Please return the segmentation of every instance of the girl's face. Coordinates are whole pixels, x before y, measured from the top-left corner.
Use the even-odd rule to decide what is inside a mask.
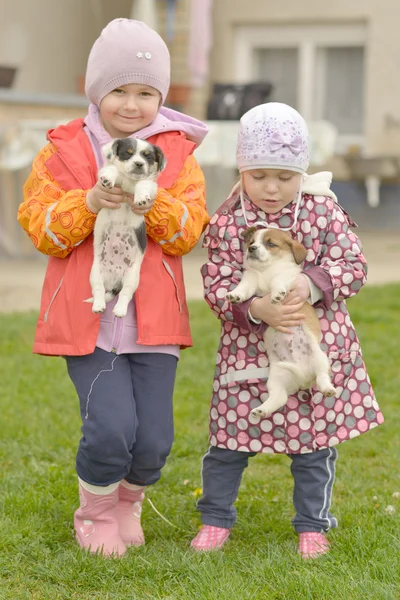
[[[302,174],[293,171],[269,169],[256,169],[243,172],[242,177],[243,186],[248,196],[253,203],[267,214],[272,214],[277,213],[284,207],[296,199],[300,187]]]
[[[112,138],[125,138],[151,124],[158,112],[161,100],[161,94],[154,88],[146,85],[138,84],[126,84],[114,90],[105,96],[101,102],[99,108],[102,125]]]

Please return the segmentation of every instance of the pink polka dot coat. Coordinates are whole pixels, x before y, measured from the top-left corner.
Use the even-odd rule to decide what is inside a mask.
[[[314,305],[320,320],[323,337],[321,346],[331,360],[333,384],[338,390],[338,398],[326,398],[314,388],[289,397],[287,405],[267,418],[250,417],[250,411],[267,398],[268,361],[261,336],[267,326],[254,324],[248,318],[248,310],[251,300],[234,306],[223,299],[226,293],[238,284],[242,276],[243,262],[243,242],[240,235],[246,226],[238,194],[234,193],[213,216],[205,232],[203,245],[209,249],[209,260],[202,268],[202,273],[206,300],[222,324],[220,344],[217,353],[210,413],[210,444],[218,447],[241,451],[271,453],[306,453],[333,446],[374,428],[383,421],[364,363],[359,341],[347,310],[345,299],[356,294],[366,281],[366,263],[359,240],[349,227],[356,225],[341,207],[333,199],[323,196],[303,195],[300,201],[300,210],[295,232],[289,231],[309,250],[302,268],[323,293],[323,299]],[[294,202],[275,215],[267,215],[246,199],[245,204],[247,220],[250,226],[260,220],[283,229],[294,225]]]

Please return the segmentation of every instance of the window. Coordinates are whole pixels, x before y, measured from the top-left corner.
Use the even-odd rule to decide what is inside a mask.
[[[319,93],[316,98],[315,117],[319,119],[326,119],[336,126],[339,134],[363,134],[364,106],[363,98],[364,84],[364,47],[337,47],[335,48],[318,48],[316,55],[317,75],[320,79]]]
[[[344,151],[353,144],[364,145],[364,85],[366,30],[364,23],[354,24],[330,25],[325,24],[299,25],[243,26],[237,28],[235,42],[236,56],[235,69],[237,82],[268,81],[274,85],[273,100],[287,103],[295,107],[309,123],[324,120],[328,121],[336,127],[338,135],[337,151]]]
[[[298,52],[296,48],[288,48],[274,49],[255,49],[255,61],[257,65],[258,77],[260,81],[267,81],[273,83],[273,91],[271,96],[271,100],[287,103],[297,109],[297,84],[298,62]]]

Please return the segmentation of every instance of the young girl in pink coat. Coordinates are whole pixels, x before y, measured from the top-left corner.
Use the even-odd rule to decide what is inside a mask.
[[[328,552],[329,544],[325,534],[338,524],[330,509],[338,444],[372,429],[383,421],[364,363],[359,341],[347,310],[346,299],[356,294],[366,281],[366,262],[359,240],[350,227],[356,225],[339,204],[330,188],[331,173],[305,174],[309,163],[307,127],[303,118],[291,107],[280,103],[268,103],[253,108],[241,118],[237,148],[237,165],[241,175],[240,183],[212,218],[205,233],[204,244],[209,250],[209,259],[202,269],[206,301],[221,322],[221,336],[217,356],[210,415],[210,447],[203,460],[203,496],[198,503],[204,525],[191,544],[195,550],[211,550],[223,547],[236,520],[235,504],[242,475],[250,457],[258,453],[282,453],[290,456],[294,487],[295,516],[292,523],[299,536],[298,550],[305,559]],[[290,396],[287,405],[267,418],[254,417],[250,411],[266,400],[269,363],[263,344],[263,334],[269,325],[286,334],[303,322],[302,307],[305,302],[313,303],[319,318],[323,337],[321,347],[329,356],[337,397],[324,397],[315,387]],[[231,304],[225,300],[226,293],[236,287],[243,274],[243,240],[240,234],[249,226],[276,227],[287,232],[303,244],[308,251],[301,274],[297,278],[293,289],[282,304],[271,304],[269,296],[251,299],[240,304]]]

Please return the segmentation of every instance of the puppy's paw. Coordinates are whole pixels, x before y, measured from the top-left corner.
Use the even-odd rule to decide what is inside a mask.
[[[234,290],[232,292],[228,292],[225,296],[225,299],[229,302],[233,304],[235,304],[240,303],[244,301],[244,297],[242,293],[238,293]]]
[[[114,183],[111,178],[105,175],[101,176],[100,176],[99,180],[102,187],[106,189],[110,189],[114,187]]]
[[[92,312],[98,314],[98,313],[102,313],[105,311],[106,305],[105,300],[96,300],[93,304],[92,308]]]
[[[273,292],[271,295],[271,304],[278,304],[282,302],[286,296],[286,290],[280,290]]]
[[[254,409],[252,409],[250,414],[254,417],[259,418],[264,418],[268,417],[271,413],[269,412],[264,408],[262,408],[262,404],[261,406]]]
[[[337,397],[337,392],[336,388],[332,385],[331,385],[326,388],[327,389],[321,390],[321,391],[324,396],[329,397]]]
[[[316,387],[324,396],[329,397],[337,397],[338,393],[334,386],[332,385],[330,377],[327,373],[321,373],[316,378]]]
[[[133,203],[135,207],[141,208],[145,207],[152,202],[152,198],[149,194],[145,193],[139,195],[135,194],[134,203]]]
[[[125,306],[118,306],[118,302],[114,307],[112,312],[116,317],[121,318],[125,317],[127,313],[127,307]]]
[[[136,183],[134,198],[134,205],[140,208],[146,207],[148,205],[156,198],[157,194],[158,187],[156,181],[142,180]]]
[[[225,299],[229,302],[233,304],[239,303],[243,301],[242,297],[240,294],[228,293],[227,295],[226,293]]]

